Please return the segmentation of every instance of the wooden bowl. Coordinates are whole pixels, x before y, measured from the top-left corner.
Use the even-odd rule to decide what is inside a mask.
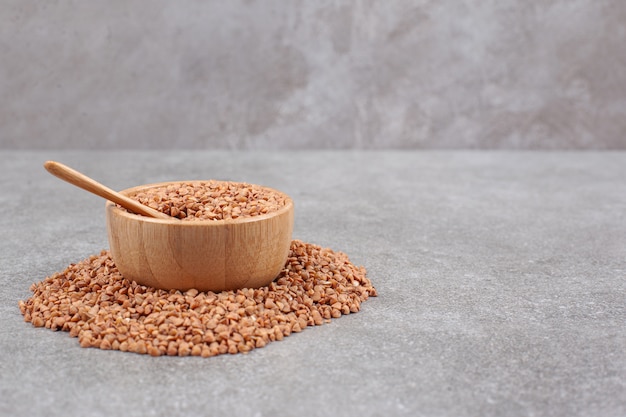
[[[130,213],[111,202],[105,203],[108,237],[112,258],[123,276],[140,284],[157,288],[186,290],[194,288],[200,291],[218,291],[262,287],[273,281],[284,267],[291,243],[294,217],[294,202],[283,193],[279,193],[285,196],[285,205],[276,211],[261,215],[234,219],[190,221],[182,221],[178,219],[157,219]],[[166,186],[175,182],[166,182],[135,187],[120,192],[127,196],[150,188]]]

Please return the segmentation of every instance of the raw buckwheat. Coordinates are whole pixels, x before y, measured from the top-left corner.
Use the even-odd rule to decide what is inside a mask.
[[[358,312],[362,301],[377,295],[363,268],[354,266],[345,254],[294,239],[291,245],[289,257],[281,274],[268,287],[219,292],[199,292],[193,288],[185,292],[159,290],[139,285],[122,277],[107,251],[84,260],[31,286],[34,296],[18,304],[26,321],[37,327],[68,331],[71,337],[77,337],[81,346],[126,351],[155,356],[168,355],[208,357],[226,353],[248,352],[313,325],[319,325],[345,314]]]
[[[141,203],[166,214],[185,220],[217,220],[256,216],[273,212],[284,206],[287,198],[284,194],[268,188],[252,184],[214,180],[201,182],[183,182],[160,187],[151,188],[129,196]]]

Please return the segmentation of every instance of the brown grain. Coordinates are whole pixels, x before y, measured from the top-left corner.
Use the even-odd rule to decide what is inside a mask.
[[[275,190],[258,185],[235,182],[210,180],[212,181],[188,182],[182,182],[148,189],[128,196],[141,203],[166,214],[185,220],[215,220],[232,219],[262,215],[278,210],[286,204],[287,196]]]
[[[108,252],[104,251],[98,256],[94,255],[31,286],[33,297],[18,303],[24,319],[37,327],[68,331],[71,337],[77,337],[81,346],[133,352],[155,356],[168,355],[208,357],[226,353],[245,353],[303,330],[308,326],[320,325],[335,317],[360,311],[360,303],[377,294],[363,268],[354,266],[345,254],[294,239],[284,270],[268,287],[219,292],[202,292],[192,289],[185,292],[158,290],[126,280],[118,271]]]

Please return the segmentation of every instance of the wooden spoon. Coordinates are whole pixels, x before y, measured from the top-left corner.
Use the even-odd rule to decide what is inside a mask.
[[[118,204],[133,213],[160,219],[178,219],[144,205],[109,188],[103,185],[81,173],[58,162],[52,161],[48,161],[43,165],[48,171],[55,176],[80,188]]]

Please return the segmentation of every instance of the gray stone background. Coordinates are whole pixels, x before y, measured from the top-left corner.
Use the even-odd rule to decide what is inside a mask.
[[[626,149],[626,1],[621,0],[287,1],[162,1],[114,0],[97,2],[0,0],[0,149],[198,148],[203,149],[401,148]]]

